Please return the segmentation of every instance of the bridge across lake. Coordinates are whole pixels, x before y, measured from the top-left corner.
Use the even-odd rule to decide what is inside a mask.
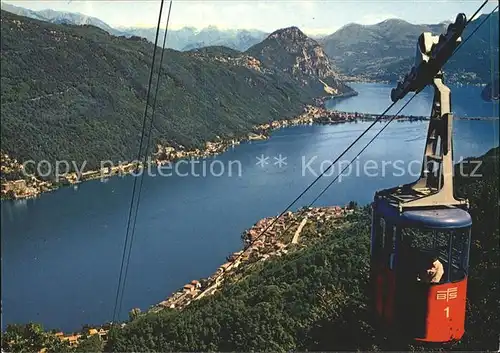
[[[357,119],[366,120],[374,120],[379,117],[379,114],[370,114],[354,112],[350,112],[338,111],[338,113],[345,114],[353,117]],[[475,116],[471,117],[467,116],[457,116],[455,114],[452,118],[462,120],[498,120],[500,116]],[[429,120],[431,117],[427,116],[401,115],[397,115],[396,120],[412,121],[416,121]],[[394,115],[387,114],[380,120],[388,120],[393,119]]]

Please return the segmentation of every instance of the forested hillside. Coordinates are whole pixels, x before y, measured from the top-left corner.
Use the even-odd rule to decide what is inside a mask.
[[[445,32],[449,22],[431,25],[415,25],[399,19],[390,19],[377,24],[369,25],[349,24],[330,35],[320,39],[319,43],[324,47],[327,54],[335,63],[342,74],[360,79],[392,81],[396,81],[409,72],[413,64],[418,37],[423,31],[431,32],[437,35]],[[499,44],[498,10],[482,25],[466,44],[466,48],[459,51],[446,65],[447,82],[454,83],[490,83],[494,77],[498,75]],[[485,19],[486,15],[482,15],[470,23],[463,33],[463,40],[473,33],[481,22]]]
[[[115,37],[96,27],[57,25],[20,16],[1,11],[1,107],[2,113],[1,150],[22,161],[32,159],[62,160],[87,161],[87,167],[96,167],[101,160],[128,161],[135,158],[138,148],[149,74],[154,45],[144,39]],[[207,140],[215,140],[217,136],[224,138],[234,138],[247,134],[254,125],[295,115],[302,111],[304,104],[319,95],[327,95],[321,87],[299,87],[291,77],[274,73],[265,73],[257,68],[245,65],[246,60],[240,60],[239,64],[229,63],[212,56],[166,50],[160,82],[152,142],[177,147],[181,145],[187,148],[202,147]]]
[[[370,216],[366,207],[357,211],[350,219],[351,227],[338,231],[330,224],[318,225],[317,232],[324,235],[314,245],[282,258],[268,261],[241,281],[228,286],[220,293],[193,303],[181,312],[173,310],[143,316],[128,324],[125,329],[116,331],[107,348],[113,351],[293,351],[317,350],[332,351],[355,350],[409,350],[417,347],[404,342],[389,341],[373,328],[368,303],[369,248]],[[500,295],[498,279],[500,275],[499,250],[499,206],[498,201],[499,147],[482,157],[483,162],[478,172],[484,177],[456,177],[456,191],[458,195],[469,198],[474,225],[470,261],[470,275],[468,291],[466,334],[460,343],[448,348],[473,351],[498,349],[498,338]],[[469,175],[476,164],[466,165],[463,169]]]

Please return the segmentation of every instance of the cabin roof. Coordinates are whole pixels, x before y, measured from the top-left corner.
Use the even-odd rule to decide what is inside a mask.
[[[434,208],[425,209],[405,210],[404,212],[400,213],[398,209],[383,199],[374,201],[380,215],[383,215],[385,219],[399,225],[410,227],[422,228],[445,229],[454,229],[468,227],[472,225],[472,220],[470,214],[465,210],[455,207],[438,206]]]

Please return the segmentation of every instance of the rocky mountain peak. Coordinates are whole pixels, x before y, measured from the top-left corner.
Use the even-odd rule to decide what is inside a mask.
[[[349,88],[340,82],[332,64],[319,43],[305,35],[298,27],[287,27],[289,28],[280,29],[272,33],[263,41],[246,50],[246,54],[256,58],[267,67],[276,71],[288,73],[302,85],[308,85],[317,84],[325,86],[325,91],[330,92],[334,94],[349,91]]]
[[[279,39],[295,41],[298,40],[305,40],[309,39],[298,27],[294,26],[290,27],[289,27],[277,30],[269,35],[267,39]]]

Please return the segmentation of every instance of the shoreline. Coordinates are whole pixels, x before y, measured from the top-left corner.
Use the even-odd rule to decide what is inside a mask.
[[[376,119],[378,114],[339,111],[326,109],[326,102],[333,99],[343,99],[356,96],[358,92],[348,92],[350,93],[334,96],[326,96],[313,99],[313,104],[304,105],[303,112],[296,116],[288,119],[275,120],[267,123],[254,126],[248,134],[239,138],[228,140],[219,139],[215,141],[207,141],[203,149],[186,150],[182,148],[176,149],[170,146],[157,145],[157,149],[148,159],[149,163],[143,167],[140,162],[135,161],[129,162],[122,162],[117,166],[109,168],[97,169],[86,171],[80,174],[73,172],[61,176],[59,182],[39,179],[33,176],[22,179],[1,180],[1,200],[17,200],[34,198],[44,193],[54,191],[62,187],[74,186],[85,181],[101,179],[105,180],[115,176],[125,176],[152,165],[158,166],[183,160],[205,158],[222,154],[230,148],[245,142],[264,140],[268,139],[273,131],[286,127],[305,125],[332,125],[348,123],[359,121],[372,121]],[[6,154],[2,154],[1,167],[2,174],[22,175],[23,171],[22,165],[16,159],[12,159]],[[403,115],[397,118],[398,122],[409,121],[424,121],[429,120],[429,116],[419,116]],[[498,120],[498,117],[454,117],[459,120],[477,120],[490,121]],[[394,115],[386,115],[382,121],[389,119]]]
[[[243,248],[238,251],[227,256],[225,263],[218,267],[210,277],[193,280],[180,288],[158,304],[150,306],[146,313],[155,313],[167,308],[171,309],[182,310],[192,302],[214,294],[218,291],[230,280],[238,280],[238,276],[242,276],[256,264],[263,262],[271,258],[279,257],[305,246],[312,240],[310,234],[306,236],[302,234],[303,229],[308,225],[334,220],[340,226],[344,226],[346,216],[353,213],[355,209],[347,206],[304,207],[294,212],[288,211],[269,229],[263,235],[262,232],[278,217],[267,217],[259,220],[253,226],[242,233]],[[284,232],[291,223],[295,223],[288,231]],[[131,311],[141,310],[135,308]],[[316,238],[321,235],[315,234]]]
[[[255,239],[278,217],[274,216],[260,219],[241,234],[242,249],[227,256],[226,262],[217,268],[209,277],[193,280],[172,293],[159,303],[151,305],[143,312],[138,308],[130,308],[129,316],[132,320],[145,314],[157,313],[163,310],[182,310],[195,301],[213,295],[222,289],[226,283],[233,283],[245,277],[249,270],[265,261],[282,256],[311,245],[316,240],[321,238],[322,234],[310,230],[305,234],[304,228],[320,223],[333,221],[334,227],[339,228],[345,227],[348,223],[346,217],[355,211],[356,206],[346,205],[345,206],[303,207],[293,212],[288,210],[280,219],[257,240]],[[63,331],[52,333],[63,342],[67,341],[72,346],[77,346],[83,338],[98,334],[106,342],[108,333],[114,323],[108,322],[98,325],[94,325],[85,332],[74,331],[65,335]],[[119,328],[125,327],[127,323],[116,322]],[[291,223],[295,224],[285,233],[284,231]]]
[[[204,158],[218,155],[225,152],[228,148],[249,141],[269,139],[268,133],[275,128],[288,126],[288,121],[305,121],[304,116],[308,114],[308,108],[322,109],[328,115],[328,111],[323,107],[326,101],[332,99],[342,99],[358,95],[355,90],[335,96],[331,95],[313,99],[312,105],[306,104],[302,113],[297,116],[287,119],[276,120],[266,124],[254,126],[250,132],[239,138],[229,140],[207,141],[203,150],[197,148],[193,150],[177,149],[170,146],[157,145],[157,150],[150,157],[157,166],[175,162],[185,159]],[[17,200],[34,198],[44,193],[53,191],[60,188],[78,184],[85,181],[99,179],[103,180],[113,176],[124,176],[132,173],[140,168],[148,167],[137,161],[125,162],[120,161],[118,166],[100,170],[96,169],[87,171],[79,175],[74,172],[65,174],[59,182],[48,180],[41,180],[34,176],[8,180],[1,179],[0,200]],[[21,176],[24,172],[22,164],[6,154],[1,153],[1,169],[2,177],[6,174]]]

